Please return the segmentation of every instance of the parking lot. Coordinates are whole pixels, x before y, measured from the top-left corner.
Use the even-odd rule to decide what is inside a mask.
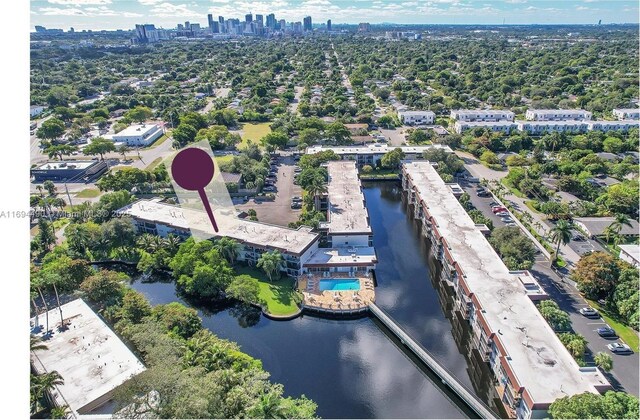
[[[275,168],[277,172],[275,184],[275,201],[259,201],[252,199],[245,203],[241,204],[235,204],[236,209],[246,211],[250,209],[255,209],[259,221],[275,225],[286,226],[291,222],[297,222],[301,209],[291,209],[291,198],[295,196],[302,196],[302,190],[299,185],[293,185],[295,162],[293,156],[282,156],[278,158]]]
[[[561,309],[569,314],[574,331],[585,337],[588,343],[587,353],[585,359],[592,365],[593,357],[599,352],[603,352],[612,356],[613,362],[613,375],[608,375],[608,379],[617,390],[624,390],[637,396],[639,392],[639,357],[637,353],[624,355],[620,354],[613,354],[606,346],[611,343],[620,342],[619,338],[603,338],[598,335],[597,329],[606,325],[602,317],[588,318],[580,314],[579,310],[589,305],[574,287],[550,268],[550,262],[539,252],[536,256],[534,265],[530,271],[540,283],[551,299],[555,301]],[[490,203],[495,200],[491,197],[478,197],[476,191],[477,184],[462,180],[458,180],[460,186],[469,194],[471,203],[494,223],[494,227],[502,227],[506,224],[491,211]],[[585,249],[589,246],[593,246],[591,240],[579,241],[571,241],[572,245]]]

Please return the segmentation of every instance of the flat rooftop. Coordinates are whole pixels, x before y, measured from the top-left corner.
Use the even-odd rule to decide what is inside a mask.
[[[460,110],[455,110],[451,111],[452,113],[463,114],[475,115],[478,114],[493,114],[510,115],[514,113],[512,111],[504,110],[496,110],[492,109],[486,110],[474,110],[462,109]]]
[[[98,162],[93,160],[85,161],[55,161],[47,162],[41,165],[36,168],[38,170],[63,170],[76,169],[80,170],[85,169]]]
[[[211,236],[227,236],[244,243],[264,248],[277,249],[297,255],[301,254],[317,240],[319,235],[315,233],[311,233],[309,229],[302,227],[296,230],[254,221],[239,219],[234,215],[224,214],[214,208],[215,217],[220,229],[219,233]],[[139,200],[119,210],[120,213],[132,216],[137,219],[158,223],[185,230],[194,229],[203,232],[213,232],[208,218],[205,213],[189,208],[163,203],[153,200]]]
[[[603,235],[608,227],[615,221],[615,217],[579,217],[574,219],[575,221],[580,223],[586,227],[591,235]],[[632,235],[639,236],[640,226],[637,221],[631,219],[630,222],[631,226],[623,225],[620,233],[624,235]]]
[[[375,250],[373,247],[355,247],[351,248],[343,247],[338,248],[319,248],[313,253],[305,264],[305,266],[314,265],[323,265],[328,264],[336,266],[343,265],[347,265],[351,266],[355,263],[368,264],[375,264],[377,261]]]
[[[123,130],[111,136],[116,139],[120,137],[125,137],[142,136],[147,133],[153,131],[157,130],[159,128],[158,124],[134,124],[129,126]]]
[[[344,146],[340,147],[326,146],[312,146],[307,149],[307,154],[312,154],[328,150],[333,150],[337,155],[358,154],[384,154],[398,147],[408,154],[422,153],[425,151],[433,149],[442,149],[449,153],[453,153],[450,147],[443,145],[433,144],[435,145],[407,146],[390,146],[387,144],[376,143],[362,146]]]
[[[528,111],[535,113],[544,114],[556,114],[560,113],[573,114],[579,114],[588,113],[588,111],[581,109],[529,109]]]
[[[515,127],[517,124],[512,121],[506,121],[502,120],[500,121],[456,121],[455,125],[466,126],[486,127],[489,126],[511,126]]]
[[[329,161],[327,167],[329,176],[328,187],[328,199],[329,203],[327,221],[321,225],[329,229],[329,234],[372,234],[368,219],[368,212],[365,206],[364,195],[362,191],[357,169],[355,161]]]
[[[32,364],[39,373],[58,371],[64,379],[64,385],[59,386],[53,394],[57,402],[62,405],[67,404],[72,411],[82,413],[95,408],[93,402],[104,396],[129,379],[145,370],[144,366],[122,341],[82,299],[77,299],[62,306],[62,313],[68,329],[60,332],[60,314],[57,307],[48,312],[49,326],[53,333],[52,337],[44,342],[49,349],[38,351],[31,355]],[[46,328],[44,312],[37,318],[43,332],[36,334],[41,336]],[[31,328],[36,327],[35,318],[31,318]]]
[[[561,397],[587,392],[597,393],[596,385],[605,386],[609,384],[597,370],[588,372],[582,371],[527,295],[525,288],[518,276],[510,272],[484,236],[479,231],[472,220],[429,162],[411,162],[404,164],[405,169],[427,207],[427,211],[433,218],[438,231],[449,245],[448,252],[464,273],[464,281],[478,300],[483,310],[483,315],[490,329],[503,344],[508,357],[507,361],[519,383],[526,388],[535,403],[550,403]]]
[[[426,110],[409,110],[405,111],[399,111],[398,114],[409,115],[409,116],[414,115],[418,115],[431,114],[435,115],[436,114],[432,111]]]
[[[582,126],[580,125],[588,126],[589,122],[585,120],[552,120],[548,121],[526,120],[517,120],[515,121],[518,125],[541,126]]]

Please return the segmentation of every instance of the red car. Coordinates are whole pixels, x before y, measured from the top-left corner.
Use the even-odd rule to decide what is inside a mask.
[[[492,208],[492,212],[495,214],[501,212],[507,212],[507,208],[502,206],[500,206]]]

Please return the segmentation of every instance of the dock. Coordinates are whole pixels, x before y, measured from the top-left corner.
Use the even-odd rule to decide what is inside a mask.
[[[373,302],[369,304],[369,311],[378,319],[409,349],[436,375],[440,378],[442,382],[473,410],[480,418],[489,419],[495,419],[499,418],[493,411],[470,390],[465,386],[452,374],[438,362],[419,344],[410,337],[399,325]]]

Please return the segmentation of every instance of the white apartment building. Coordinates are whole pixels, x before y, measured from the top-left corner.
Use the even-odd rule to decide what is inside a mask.
[[[121,142],[129,146],[147,146],[164,134],[164,130],[162,126],[158,124],[136,124],[130,126],[116,134],[112,135],[112,140],[117,143]]]
[[[637,268],[640,268],[640,245],[635,245],[619,245],[620,250],[619,257],[622,260],[627,262]]]
[[[515,115],[513,112],[505,110],[452,110],[450,116],[453,120],[469,122],[478,121],[514,121]]]
[[[362,146],[340,146],[336,147],[328,146],[312,146],[307,149],[306,154],[312,154],[328,150],[332,150],[343,160],[352,160],[356,161],[357,166],[360,167],[367,165],[375,166],[387,152],[395,149],[396,147],[385,144],[376,143]],[[448,154],[453,152],[448,146],[435,144],[431,145],[398,146],[405,154],[405,159],[410,160],[421,159],[424,152],[431,149],[440,149],[445,150]]]
[[[435,120],[435,113],[431,111],[399,111],[398,116],[400,120],[403,124],[410,125],[429,125],[434,124]]]
[[[554,132],[581,133],[585,132],[589,129],[589,125],[588,121],[578,120],[536,120],[532,121],[516,121],[518,130],[534,135],[539,135]]]
[[[442,265],[442,279],[454,289],[454,310],[467,321],[471,330],[473,348],[476,349],[496,379],[495,389],[509,418],[547,418],[549,407],[556,399],[588,392],[596,394],[611,389],[611,385],[597,367],[580,367],[539,312],[533,301],[547,298],[546,294],[535,278],[525,271],[510,272],[495,251],[430,163],[417,161],[403,164],[402,185],[415,216],[422,224],[422,233],[432,242],[432,251]]]
[[[463,121],[459,120],[455,122],[454,127],[455,131],[459,134],[465,131],[477,128],[483,128],[488,129],[494,131],[499,131],[508,134],[518,128],[517,124],[511,121]]]
[[[587,122],[587,128],[589,131],[596,130],[605,132],[610,131],[623,131],[625,132],[632,128],[636,127],[640,127],[640,120],[620,120],[618,121],[591,121]]]
[[[551,121],[574,120],[591,120],[592,116],[592,113],[581,109],[537,109],[539,110],[529,109],[525,115],[525,119],[532,121]]]
[[[640,119],[640,109],[636,108],[630,108],[626,109],[613,109],[612,114],[619,120],[636,120]]]

